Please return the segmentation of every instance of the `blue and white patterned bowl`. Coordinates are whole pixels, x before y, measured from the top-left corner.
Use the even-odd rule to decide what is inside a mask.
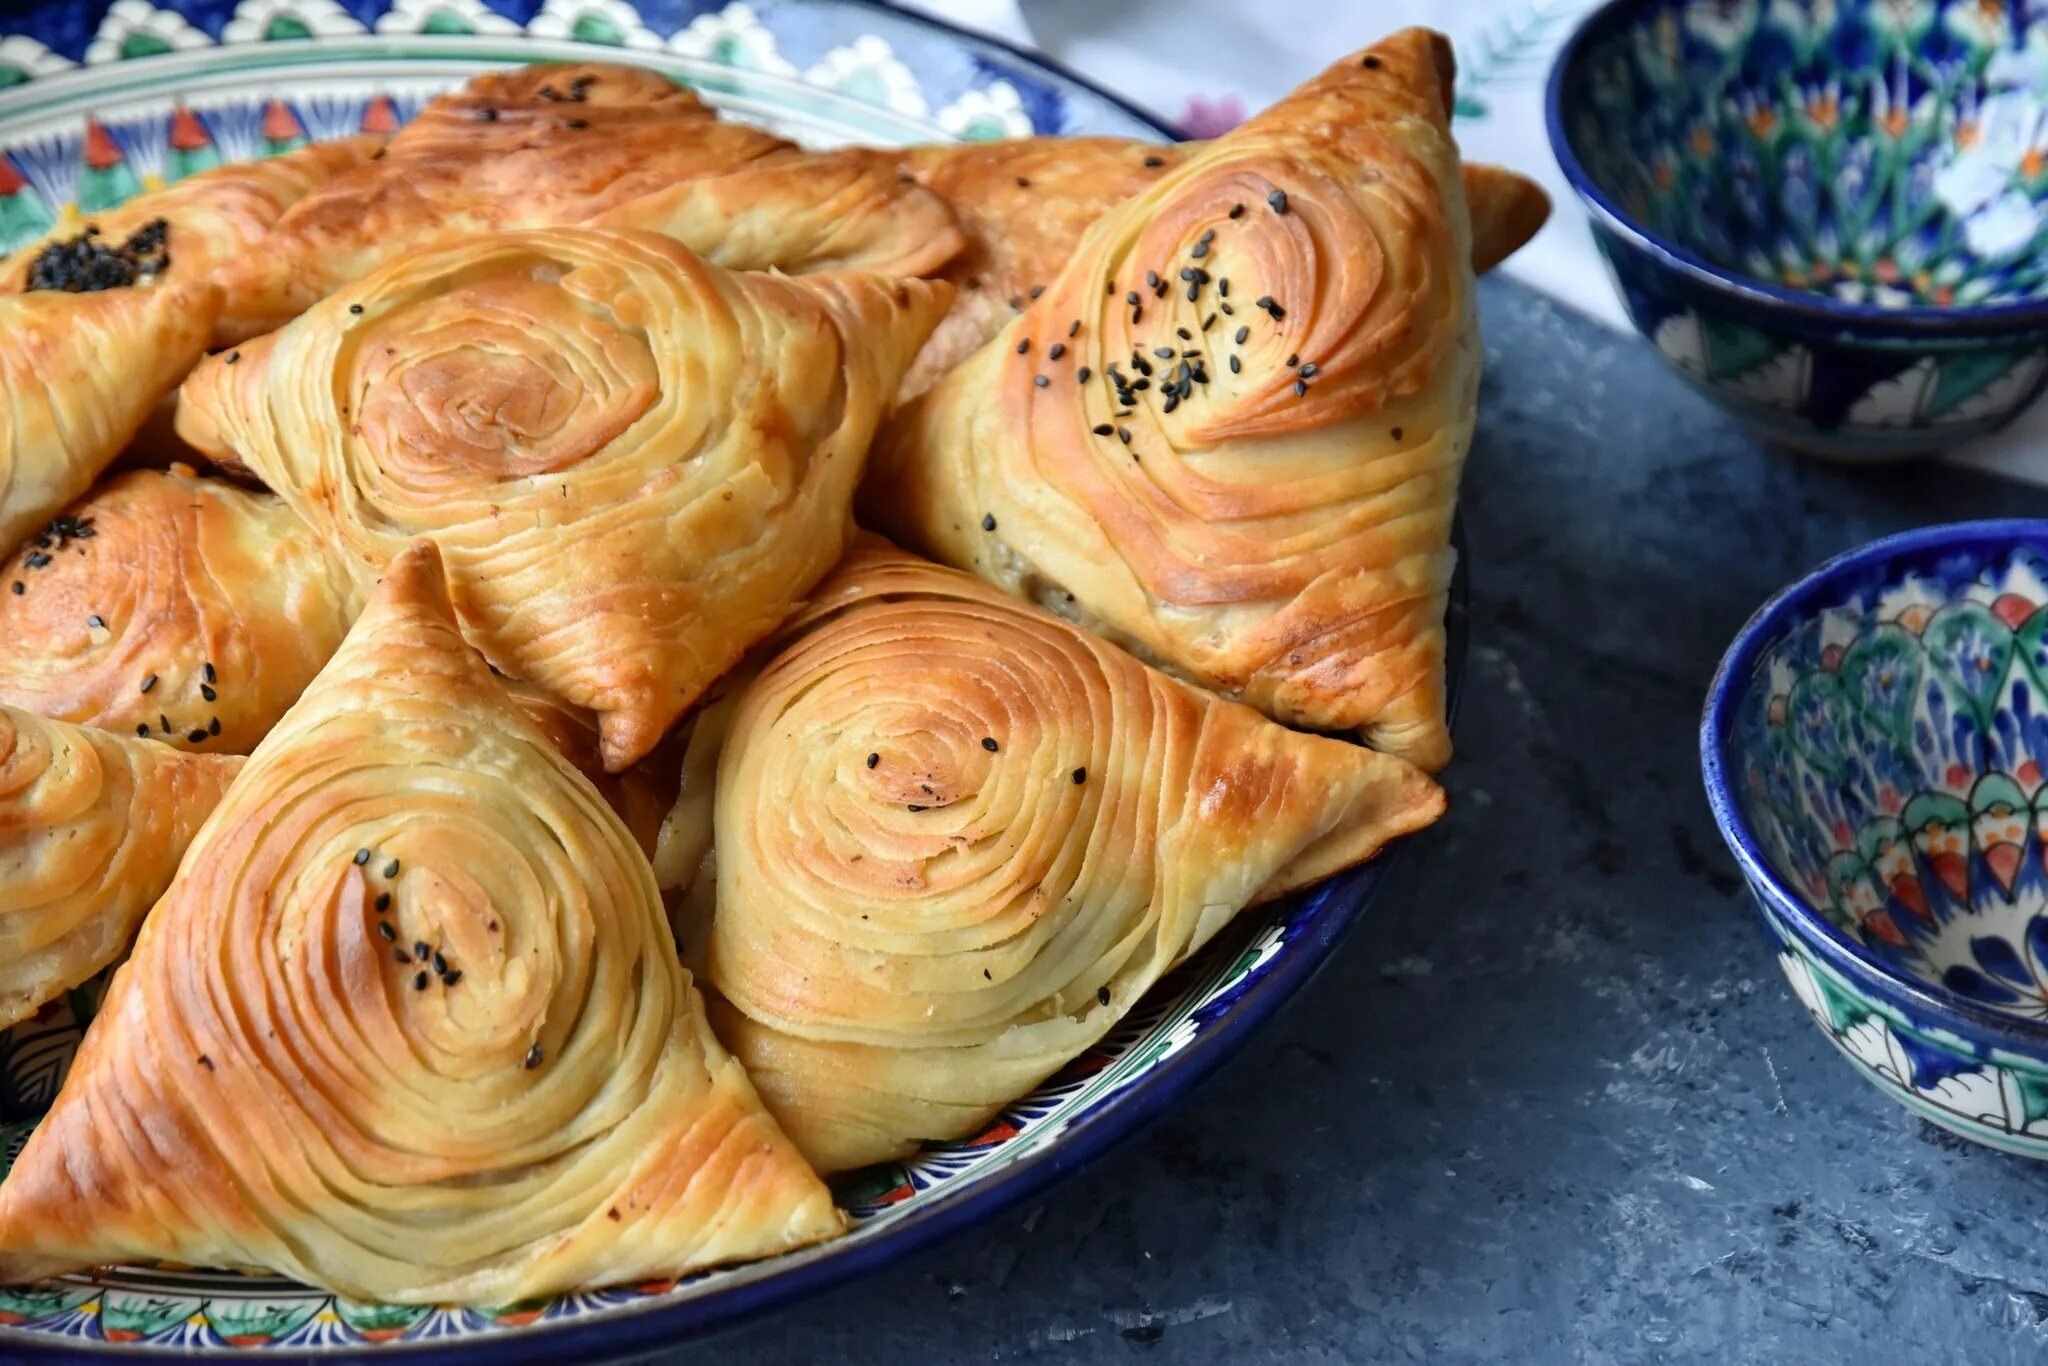
[[[1876,541],[1829,562],[1772,600],[1740,632],[1711,687],[1700,737],[1706,790],[1725,838],[1747,877],[1795,994],[1858,1071],[1917,1113],[1961,1135],[2025,1156],[2048,1157],[2048,521],[2003,521],[1930,528]]]
[[[2029,403],[2048,379],[2048,6],[2017,0],[1613,0],[1591,16],[1562,50],[1550,76],[1547,116],[1555,156],[1590,212],[1595,237],[1634,323],[1678,372],[1768,440],[1850,460],[1889,459],[1942,449],[1998,428]]]

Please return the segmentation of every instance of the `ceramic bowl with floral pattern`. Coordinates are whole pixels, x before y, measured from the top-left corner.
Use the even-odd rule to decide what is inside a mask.
[[[2048,7],[2011,0],[1615,0],[1594,13],[1558,55],[1548,90],[1548,130],[1561,168],[1587,205],[1598,244],[1634,323],[1678,372],[1768,440],[1852,461],[1897,458],[1946,448],[1999,427],[2029,403],[2048,380]]]
[[[1858,1071],[1917,1113],[1961,1135],[2025,1156],[2048,1157],[2048,521],[2002,521],[1929,528],[1873,542],[1827,563],[1764,606],[1736,638],[1710,690],[1702,731],[1702,769],[1715,817],[1752,888],[1794,993]]]

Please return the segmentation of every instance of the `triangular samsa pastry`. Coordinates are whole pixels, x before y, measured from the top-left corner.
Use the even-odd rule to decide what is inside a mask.
[[[240,758],[186,755],[161,745],[40,718],[0,705],[0,1029],[29,1017],[46,1001],[84,982],[122,955],[142,918],[171,881],[187,845],[243,763]]]
[[[784,647],[738,698],[720,765],[716,798],[717,887],[707,975],[724,1000],[713,1019],[785,1130],[820,1170],[842,1169],[905,1154],[921,1139],[960,1139],[1102,1037],[1164,973],[1201,947],[1240,910],[1368,858],[1389,840],[1429,824],[1445,809],[1442,789],[1412,764],[1344,741],[1301,734],[1144,666],[1112,645],[980,582],[865,539],[790,623]]]
[[[319,304],[281,331],[206,361],[181,390],[178,433],[209,456],[238,458],[371,576],[414,535],[432,535],[446,553],[464,626],[499,667],[598,713],[605,766],[614,773],[639,757],[835,562],[851,531],[850,503],[876,423],[951,291],[943,284],[866,275],[774,276],[723,272],[659,235],[567,227],[498,234],[408,254]]]
[[[499,229],[584,223],[630,200],[688,179],[726,171],[794,145],[759,128],[719,121],[710,107],[654,70],[604,63],[521,66],[476,76],[461,88],[430,101],[388,144],[376,162],[338,179],[292,207],[256,251],[219,276],[227,296],[216,344],[234,342],[276,328],[330,292],[411,248]]]
[[[1105,137],[1038,137],[916,147],[897,152],[868,152],[884,171],[901,171],[939,195],[955,213],[966,247],[938,275],[957,286],[956,302],[927,343],[903,386],[903,397],[914,397],[1003,328],[1038,290],[1056,279],[1089,228],[1109,211],[1146,191],[1169,170],[1203,151],[1206,143],[1150,144]],[[1540,185],[1517,173],[1493,165],[1465,164],[1463,182],[1472,220],[1474,271],[1487,272],[1531,238],[1549,214],[1549,199]]]
[[[169,471],[133,471],[110,481],[30,538],[0,572],[0,701],[48,717],[151,737],[177,747],[246,755],[293,702],[340,644],[359,604],[350,565],[279,499],[174,465]]]
[[[1449,136],[1450,52],[1440,35],[1410,29],[1344,61],[1239,129],[1203,147],[1097,223],[1059,275],[994,339],[896,417],[877,444],[861,506],[871,525],[1013,591],[1053,605],[1148,658],[1294,725],[1360,733],[1370,744],[1436,769],[1451,756],[1444,716],[1444,614],[1454,558],[1449,542],[1459,476],[1472,432],[1481,354],[1456,149]]]
[[[210,284],[114,288],[79,295],[52,290],[0,295],[0,556],[8,553],[82,495],[136,433],[155,408],[203,354],[219,295]]]
[[[843,1227],[829,1193],[764,1111],[744,1072],[710,1034],[697,993],[676,960],[648,861],[598,794],[505,693],[455,627],[437,554],[424,544],[400,556],[339,653],[258,750],[200,833],[110,989],[57,1099],[0,1188],[0,1281],[33,1278],[104,1262],[145,1258],[273,1270],[354,1298],[409,1303],[500,1303],[579,1288],[673,1275],[817,1242]]]
[[[779,152],[722,175],[688,180],[614,209],[595,220],[593,225],[656,231],[682,242],[714,264],[737,270],[775,269],[790,274],[856,270],[888,275],[923,276],[940,269],[966,245],[951,208],[940,198],[903,174],[893,159],[857,148],[813,154]]]
[[[358,136],[312,144],[282,155],[227,164],[189,176],[105,211],[68,218],[44,236],[0,260],[0,292],[53,289],[79,292],[106,287],[98,281],[134,273],[158,284],[198,282],[229,262],[241,260],[291,206],[338,175],[368,163],[384,143],[381,137]]]

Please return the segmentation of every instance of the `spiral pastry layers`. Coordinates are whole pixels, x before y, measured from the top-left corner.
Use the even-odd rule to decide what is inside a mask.
[[[500,229],[585,223],[631,200],[693,178],[721,173],[794,145],[757,128],[721,122],[696,96],[655,71],[603,62],[528,66],[484,74],[430,103],[391,139],[376,162],[335,180],[287,210],[256,252],[219,274],[229,302],[221,316],[215,343],[225,345],[277,328],[321,298],[411,248]]]
[[[0,556],[12,551],[84,493],[202,354],[220,296],[211,285],[200,283],[75,294],[53,291],[0,295]]]
[[[0,704],[0,1029],[27,1018],[45,1002],[91,977],[121,956],[146,912],[171,881],[186,847],[244,761],[235,757],[187,756],[157,744],[51,721]]]
[[[228,164],[188,176],[164,188],[132,198],[116,208],[62,223],[44,237],[0,260],[0,292],[13,293],[29,288],[35,262],[50,245],[94,230],[103,243],[120,243],[161,220],[163,269],[152,277],[156,284],[200,282],[227,263],[241,259],[292,205],[336,176],[368,163],[385,141],[379,136],[359,136],[312,144],[280,156]]]
[[[1101,1037],[1163,973],[1201,946],[1242,908],[1369,857],[1389,839],[1431,823],[1444,809],[1441,789],[1412,764],[1341,741],[1299,734],[1148,668],[1109,644],[964,575],[923,563],[866,537],[790,625],[791,640],[738,699],[720,766],[716,801],[717,893],[708,978],[728,1005],[714,1018],[786,1131],[821,1170],[851,1167],[901,1154],[921,1139],[962,1137]]]
[[[676,960],[648,862],[604,801],[514,704],[457,632],[431,544],[401,555],[335,659],[261,746],[201,832],[114,983],[55,1104],[0,1188],[0,1278],[16,1280],[110,1260],[154,1257],[275,1270],[352,1297],[399,1302],[501,1302],[764,1255],[832,1235],[842,1226],[828,1193],[764,1112],[741,1067],[710,1036],[697,994]]]
[[[0,570],[0,701],[49,717],[157,739],[180,748],[246,755],[293,702],[340,644],[358,605],[350,567],[277,497],[245,490],[176,465],[170,471],[135,471],[112,480],[31,539]]]
[[[1449,48],[1439,36],[1411,29],[1338,66],[1232,133],[1203,147],[1097,223],[1058,278],[993,340],[902,413],[879,442],[863,507],[871,523],[1014,591],[1061,607],[1147,657],[1293,724],[1360,732],[1369,743],[1434,769],[1450,757],[1443,711],[1443,616],[1454,557],[1448,545],[1459,473],[1470,441],[1480,363],[1465,211],[1448,123]]]
[[[463,622],[496,665],[598,714],[605,766],[615,772],[650,751],[664,731],[834,563],[850,530],[850,502],[873,431],[905,368],[949,299],[946,285],[862,275],[773,276],[728,274],[657,234],[570,228],[506,233],[409,254],[323,302],[282,331],[205,362],[182,388],[178,432],[202,452],[238,457],[371,577],[415,535],[432,535],[448,558]]]

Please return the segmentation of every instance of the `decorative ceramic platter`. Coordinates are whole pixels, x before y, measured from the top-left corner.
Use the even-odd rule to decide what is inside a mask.
[[[215,164],[275,154],[315,140],[396,128],[433,95],[494,64],[583,58],[627,60],[665,71],[729,115],[812,145],[980,139],[1041,133],[1163,137],[1156,123],[1039,59],[876,4],[841,0],[267,0],[40,2],[0,8],[0,248]],[[870,1269],[1045,1187],[1157,1113],[1307,981],[1383,880],[1384,858],[1251,917],[1165,981],[1101,1045],[1002,1114],[982,1135],[834,1181],[853,1231],[822,1247],[726,1271],[482,1310],[354,1304],[278,1278],[176,1267],[123,1267],[0,1290],[0,1359],[177,1353],[398,1360],[587,1361],[690,1335]],[[54,1096],[99,995],[94,983],[0,1037],[0,1174]],[[1463,570],[1452,592],[1452,694],[1462,656]]]

